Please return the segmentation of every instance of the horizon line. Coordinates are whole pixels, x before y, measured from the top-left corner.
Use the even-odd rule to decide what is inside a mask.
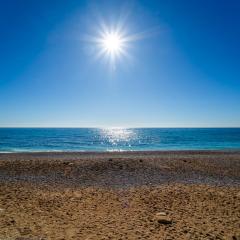
[[[42,128],[40,129],[47,128],[59,128],[80,129],[85,129],[90,128],[94,129],[115,128],[152,128],[240,128],[240,126],[108,126],[110,127],[104,126],[0,126],[1,129],[6,128]]]

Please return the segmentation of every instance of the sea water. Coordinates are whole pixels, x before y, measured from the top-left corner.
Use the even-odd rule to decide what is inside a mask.
[[[240,150],[240,128],[0,128],[0,152],[30,152],[53,151],[131,151],[154,150],[222,150],[231,149]]]

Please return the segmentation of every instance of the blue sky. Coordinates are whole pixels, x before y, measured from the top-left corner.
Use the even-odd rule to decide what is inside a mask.
[[[115,126],[134,127],[229,127],[240,126],[240,14],[240,4],[238,0],[223,1],[219,0],[201,0],[163,1],[159,0],[117,1],[44,0],[40,1],[24,0],[2,0],[0,6],[0,127],[111,127]],[[86,41],[85,35],[97,35],[102,21],[108,26],[113,26],[125,16],[124,29],[127,34],[144,33],[142,38],[130,43],[126,50],[130,57],[121,56],[116,62],[114,71],[110,69],[105,57],[96,59],[97,49],[94,43]]]

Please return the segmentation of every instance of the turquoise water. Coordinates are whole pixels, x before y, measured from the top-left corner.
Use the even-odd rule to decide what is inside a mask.
[[[240,149],[240,128],[111,128],[107,129],[93,128],[0,128],[0,152],[35,152],[42,151],[99,151],[154,150],[197,150],[202,149],[209,150]]]

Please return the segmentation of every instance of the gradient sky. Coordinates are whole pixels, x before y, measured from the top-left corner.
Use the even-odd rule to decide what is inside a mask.
[[[158,0],[120,1],[43,0],[39,1],[25,0],[0,0],[0,127],[37,127],[110,127],[114,126],[137,127],[240,127],[240,2],[236,0],[200,0],[164,1]],[[102,20],[109,26],[114,25],[125,16],[125,29],[128,34],[143,33],[143,38],[131,43],[127,49],[129,57],[123,57],[116,63],[115,70],[111,71],[103,58],[96,59],[97,50],[93,43],[85,41],[83,36],[96,34]]]

